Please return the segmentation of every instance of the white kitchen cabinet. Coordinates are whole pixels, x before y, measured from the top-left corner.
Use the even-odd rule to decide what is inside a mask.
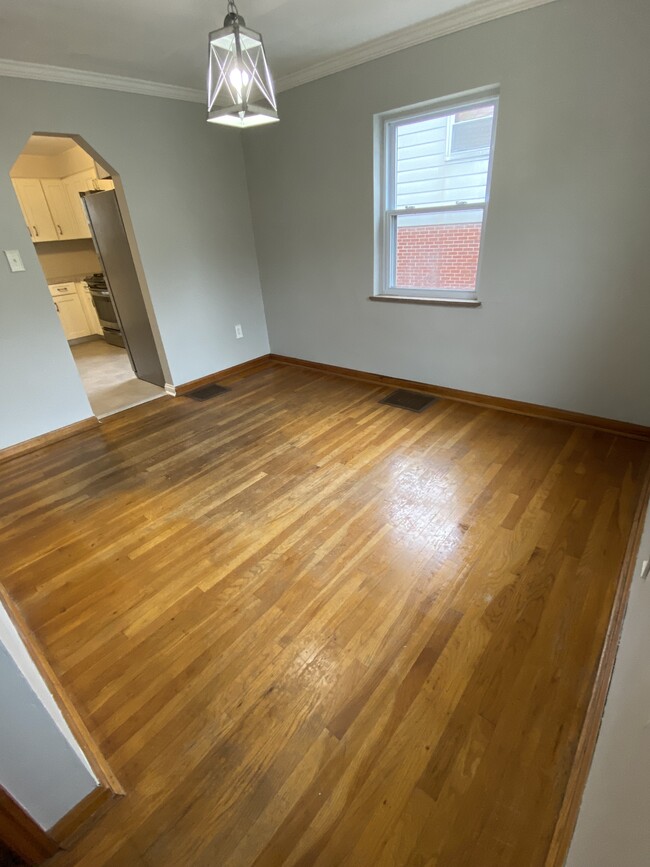
[[[115,189],[112,179],[98,179],[94,169],[90,168],[61,179],[54,178],[32,179],[11,179],[33,242],[90,238],[91,234],[79,193]]]
[[[93,333],[87,318],[83,303],[77,292],[77,284],[73,283],[55,284],[49,286],[51,296],[63,328],[66,339],[71,340],[87,336]]]
[[[57,234],[58,240],[67,240],[80,237],[78,223],[67,189],[62,180],[58,179],[41,179],[41,183]]]
[[[95,170],[91,168],[74,174],[64,178],[62,182],[65,188],[72,208],[74,213],[77,225],[77,237],[82,238],[90,238],[91,234],[79,193],[88,191],[93,188],[93,181],[97,179]]]
[[[71,340],[86,336],[88,335],[88,323],[80,300],[76,293],[68,296],[58,296],[53,299],[67,340]]]
[[[98,317],[92,298],[90,291],[85,281],[76,284],[77,290],[77,294],[81,301],[86,317],[89,333],[103,336],[103,330]]]
[[[115,186],[114,182],[111,178],[107,178],[101,179],[96,178],[92,180],[92,185],[91,189],[97,191],[103,191],[114,190]]]
[[[59,236],[55,227],[40,179],[11,179],[31,237],[34,242],[58,240]]]
[[[77,284],[73,282],[52,284],[48,286],[50,293],[53,297],[60,295],[76,294],[77,290]]]

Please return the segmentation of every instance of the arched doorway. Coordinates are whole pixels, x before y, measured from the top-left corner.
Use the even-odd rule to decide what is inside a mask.
[[[80,136],[36,132],[29,138],[9,173],[61,325],[63,339],[67,341],[92,408],[99,418],[164,395],[168,370],[119,174],[96,152]]]

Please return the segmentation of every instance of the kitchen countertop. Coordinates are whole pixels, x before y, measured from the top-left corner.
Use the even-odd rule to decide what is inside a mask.
[[[86,277],[90,275],[85,274],[83,275],[66,275],[59,277],[54,278],[48,277],[47,282],[48,285],[52,285],[64,283],[79,282],[84,282]]]

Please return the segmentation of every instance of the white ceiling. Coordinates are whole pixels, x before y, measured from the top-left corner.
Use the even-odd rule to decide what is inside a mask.
[[[208,31],[222,26],[227,0],[42,0],[3,0],[0,9],[0,58],[138,79],[200,90],[205,88]],[[327,61],[363,44],[441,16],[443,21],[457,9],[480,7],[487,19],[551,0],[477,0],[469,5],[463,0],[241,0],[238,7],[248,26],[262,33],[274,78],[281,79]]]
[[[44,136],[33,135],[28,140],[22,151],[22,154],[42,156],[56,156],[72,148],[77,146],[74,140],[66,137]]]

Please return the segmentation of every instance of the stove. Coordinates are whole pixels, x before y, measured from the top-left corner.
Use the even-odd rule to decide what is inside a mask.
[[[87,284],[102,328],[105,340],[110,344],[125,347],[124,339],[119,322],[107,284],[103,273],[96,273],[85,278]]]

